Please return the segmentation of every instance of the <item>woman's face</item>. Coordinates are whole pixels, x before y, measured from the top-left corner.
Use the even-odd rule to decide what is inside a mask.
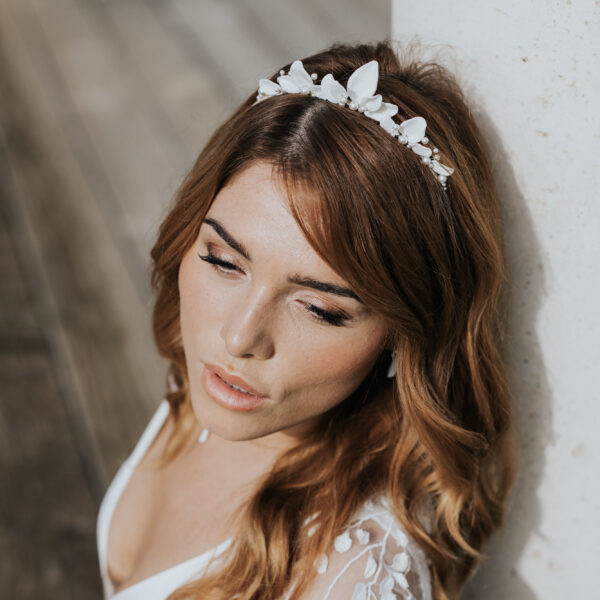
[[[345,282],[314,251],[303,236],[271,177],[271,167],[266,163],[253,163],[218,193],[200,229],[198,237],[182,260],[179,273],[180,321],[194,413],[203,427],[223,438],[231,440],[247,440],[265,437],[284,444],[302,435],[318,416],[347,398],[365,378],[382,350],[386,327],[384,320],[353,297]],[[233,383],[245,389],[250,386],[264,398],[235,391],[215,375],[214,369],[223,369],[222,376],[234,375],[243,379]],[[222,260],[225,265],[211,263]]]

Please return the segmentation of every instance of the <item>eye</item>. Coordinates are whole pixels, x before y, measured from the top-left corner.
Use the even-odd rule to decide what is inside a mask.
[[[218,258],[208,249],[207,255],[203,256],[198,254],[199,258],[204,261],[210,263],[215,271],[229,273],[236,270],[239,270],[237,266],[230,262],[222,260]]]
[[[312,304],[308,304],[307,312],[317,321],[322,324],[327,324],[338,327],[344,326],[344,322],[349,318],[344,312],[328,311]],[[241,270],[236,265],[230,262],[219,259],[211,252],[209,247],[205,256],[198,254],[199,258],[204,261],[210,263],[215,271],[223,273],[230,273]]]
[[[344,313],[338,312],[334,312],[326,311],[314,305],[310,304],[308,306],[311,314],[316,320],[327,323],[334,326],[344,326],[343,323],[348,317]]]

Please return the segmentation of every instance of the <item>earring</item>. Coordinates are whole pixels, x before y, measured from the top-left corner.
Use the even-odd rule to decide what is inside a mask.
[[[392,378],[396,376],[397,368],[396,359],[397,355],[397,351],[394,349],[391,356],[391,362],[388,369],[387,376],[388,378]]]

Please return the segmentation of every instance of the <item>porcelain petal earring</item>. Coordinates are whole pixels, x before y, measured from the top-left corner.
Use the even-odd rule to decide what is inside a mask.
[[[388,378],[392,378],[396,376],[397,368],[397,351],[394,349],[391,355],[391,361],[388,369],[387,376]]]

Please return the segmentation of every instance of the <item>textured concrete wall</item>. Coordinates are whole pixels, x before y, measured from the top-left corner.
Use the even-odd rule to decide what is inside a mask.
[[[457,73],[491,145],[501,195],[514,288],[515,312],[511,332],[511,379],[522,443],[521,469],[505,530],[487,549],[490,557],[471,582],[466,598],[536,600],[597,597],[597,557],[600,516],[600,435],[600,396],[596,377],[600,367],[600,292],[600,210],[598,169],[600,152],[599,3],[588,0],[579,2],[552,2],[540,0],[489,2],[466,0],[455,3],[437,0],[420,3],[407,0],[392,1],[392,38],[404,44],[416,36],[431,49],[427,55],[436,57]]]

